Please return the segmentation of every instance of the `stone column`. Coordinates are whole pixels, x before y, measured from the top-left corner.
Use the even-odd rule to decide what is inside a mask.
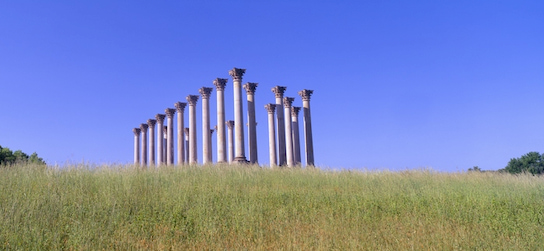
[[[209,150],[208,155],[209,155],[208,157],[210,161],[210,163],[213,163],[213,146],[212,142],[213,132],[215,131],[214,129],[210,129],[209,146]]]
[[[241,83],[242,81],[242,77],[245,73],[245,69],[235,68],[229,71],[229,75],[233,78],[234,100],[234,112],[235,120],[234,118],[235,126],[235,157],[234,162],[242,164],[243,163],[247,163],[247,160],[245,156],[244,137],[243,107],[242,98],[242,87]]]
[[[292,130],[293,144],[294,156],[295,164],[297,165],[301,165],[300,142],[299,130],[298,115],[301,108],[302,107],[298,107],[292,106],[294,107],[291,107]]]
[[[276,108],[277,123],[277,127],[278,135],[277,134],[278,141],[278,166],[282,166],[286,164],[286,154],[285,131],[285,123],[283,105],[283,95],[287,87],[281,86],[276,86],[272,88],[272,92],[275,94],[277,109]]]
[[[149,160],[150,166],[155,166],[156,163],[155,158],[155,128],[156,120],[154,119],[148,119],[147,122],[149,129]]]
[[[167,165],[173,165],[174,161],[174,144],[173,127],[174,129],[173,122],[173,118],[176,111],[176,109],[170,108],[166,108],[165,112],[167,116],[167,151],[166,153]]]
[[[225,127],[226,123],[225,118],[224,95],[224,91],[226,84],[228,80],[226,79],[218,78],[213,81],[213,83],[216,87],[217,93],[217,163],[223,163],[227,162],[227,153],[226,144]]]
[[[188,164],[189,162],[189,128],[184,128],[185,138],[185,163]]]
[[[164,134],[164,129],[163,131],[164,125],[164,120],[166,115],[164,114],[158,114],[155,116],[157,123],[157,166],[163,165],[165,160],[163,156],[164,149],[163,151],[164,145],[164,140],[163,142]]]
[[[141,133],[141,141],[142,151],[140,157],[141,155],[141,166],[146,167],[147,167],[147,157],[148,151],[147,140],[147,135],[148,125],[146,124],[142,124],[140,125]]]
[[[276,152],[275,131],[275,121],[274,116],[276,105],[274,104],[269,104],[265,105],[265,107],[268,112],[268,116],[269,138],[269,150],[270,166],[273,167],[277,165]]]
[[[258,164],[257,143],[256,125],[255,110],[255,105],[254,94],[259,83],[248,83],[243,86],[246,91],[247,95],[248,122],[249,152],[249,162],[252,164]]]
[[[167,165],[167,139],[168,129],[167,131],[168,126],[164,126],[163,129],[163,147],[162,156],[163,164]]]
[[[305,145],[306,159],[306,166],[314,166],[314,156],[313,147],[312,130],[311,123],[310,102],[310,98],[314,91],[305,89],[298,92],[298,93],[302,98],[303,102],[304,120]]]
[[[229,163],[232,163],[234,160],[234,135],[233,131],[234,125],[234,121],[230,120],[225,122],[228,128],[228,145],[229,159]]]
[[[187,103],[179,102],[175,102],[175,106],[177,113],[177,164],[180,165],[184,164],[185,162],[184,132],[183,131],[185,127],[184,126],[184,110],[186,106]]]
[[[292,130],[292,122],[289,116],[291,112],[291,105],[294,100],[294,98],[288,97],[284,97],[284,114],[286,114],[285,125],[285,132],[286,156],[287,164],[290,168],[295,166],[294,155],[293,147]]]
[[[203,164],[209,164],[212,162],[210,158],[211,148],[210,145],[211,140],[210,139],[211,136],[209,132],[210,130],[210,115],[209,102],[209,98],[213,89],[213,88],[203,87],[198,90],[201,95],[202,101],[202,125],[203,159]]]
[[[134,137],[134,164],[136,165],[140,165],[140,137],[141,129],[139,128],[135,128],[133,129]]]
[[[190,95],[186,97],[189,105],[189,163],[192,164],[197,164],[197,147],[196,124],[196,104],[198,100],[199,96],[197,95]]]

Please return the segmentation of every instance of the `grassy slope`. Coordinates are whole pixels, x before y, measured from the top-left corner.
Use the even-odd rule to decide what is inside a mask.
[[[13,248],[36,249],[169,249],[357,249],[489,249],[498,250],[527,249],[534,250],[544,246],[544,179],[539,177],[481,173],[463,173],[449,174],[426,171],[384,172],[330,172],[311,170],[275,170],[223,167],[197,167],[182,169],[139,170],[129,167],[115,167],[94,170],[78,169],[64,171],[39,169],[30,167],[4,168],[0,169],[0,249]]]

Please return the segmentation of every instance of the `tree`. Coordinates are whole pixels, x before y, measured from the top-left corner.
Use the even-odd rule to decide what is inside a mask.
[[[13,152],[8,148],[4,148],[0,145],[0,165],[9,165],[17,163],[30,163],[43,165],[47,164],[43,161],[43,159],[38,157],[37,153],[34,152],[31,156],[30,154],[30,156],[20,150]]]
[[[512,158],[504,169],[498,171],[504,172],[508,172],[514,174],[525,172],[530,173],[534,175],[544,173],[544,154],[542,155],[537,152],[530,152],[519,158]]]

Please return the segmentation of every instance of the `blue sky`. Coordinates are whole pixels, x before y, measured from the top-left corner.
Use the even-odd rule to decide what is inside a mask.
[[[302,106],[297,92],[302,89],[314,89],[311,102],[316,166],[336,168],[359,168],[400,170],[427,167],[442,171],[462,171],[474,166],[490,170],[502,169],[511,158],[533,151],[544,152],[544,2],[540,1],[32,1],[0,1],[0,145],[29,153],[36,152],[50,164],[71,162],[110,163],[131,163],[133,156],[133,128],[169,108],[190,94],[197,94],[200,87],[212,87],[214,78],[229,78],[226,89],[227,119],[233,119],[232,81],[227,72],[234,67],[247,69],[243,82],[257,82],[256,101],[259,159],[262,164],[268,164],[267,114],[264,105],[275,101],[270,89],[276,85],[287,86],[286,95],[295,97],[294,105]],[[201,103],[199,99],[197,111],[199,141],[201,136]],[[211,114],[215,114],[215,90],[210,99]],[[199,159],[203,151],[199,142]]]

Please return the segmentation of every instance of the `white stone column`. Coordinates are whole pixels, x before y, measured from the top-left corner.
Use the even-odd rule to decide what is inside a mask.
[[[298,115],[301,108],[302,107],[298,107],[292,106],[291,109],[292,129],[293,144],[294,156],[295,164],[300,166],[301,162],[300,141],[299,130]]]
[[[141,129],[139,128],[133,128],[134,138],[134,164],[136,165],[140,165],[140,137]]]
[[[189,163],[193,165],[194,165],[198,164],[197,157],[197,147],[196,124],[196,104],[198,100],[199,96],[197,95],[190,95],[186,97],[189,105],[189,159]]]
[[[175,106],[177,113],[177,164],[182,166],[185,162],[185,154],[184,133],[184,110],[186,106],[187,103],[181,102],[177,102],[176,101]]]
[[[286,114],[285,125],[285,132],[286,156],[287,164],[290,168],[295,166],[294,155],[293,147],[292,130],[292,122],[289,116],[291,112],[291,107],[292,103],[294,100],[294,98],[288,97],[284,97],[284,114]]]
[[[173,165],[174,163],[174,141],[173,128],[174,128],[173,124],[173,120],[176,109],[170,108],[164,109],[167,116],[167,154],[166,152],[167,158],[166,156],[167,161],[167,165]]]
[[[201,95],[202,101],[202,130],[203,160],[203,164],[211,164],[212,162],[210,158],[211,149],[210,144],[211,140],[210,139],[211,136],[209,132],[210,130],[210,115],[209,102],[209,98],[214,88],[203,87],[198,90]]]
[[[229,75],[233,78],[234,100],[234,104],[235,138],[235,157],[234,162],[241,164],[247,163],[247,160],[245,156],[244,137],[243,107],[242,98],[242,87],[241,83],[242,81],[242,77],[245,73],[245,69],[235,68],[229,71]]]
[[[315,166],[314,157],[313,147],[312,128],[311,123],[310,102],[310,98],[314,91],[305,89],[298,92],[301,97],[303,101],[304,123],[305,142],[306,164],[308,166]]]
[[[286,153],[285,130],[285,122],[283,106],[283,95],[287,87],[281,86],[276,86],[272,88],[272,91],[275,95],[276,103],[277,107],[276,111],[277,121],[277,126],[278,136],[277,134],[278,142],[278,165],[283,166],[287,164],[286,159]]]
[[[225,122],[228,128],[228,143],[229,163],[233,163],[234,159],[234,135],[233,131],[234,127],[234,121],[230,120]]]
[[[249,152],[249,162],[252,164],[258,164],[257,139],[256,127],[255,106],[255,98],[254,96],[258,83],[248,83],[243,86],[246,91],[247,96],[248,122]]]
[[[167,165],[167,139],[168,129],[167,131],[168,126],[163,126],[163,150],[161,154],[162,154],[162,158],[164,166],[165,165]]]
[[[156,162],[155,157],[155,128],[156,120],[154,119],[148,119],[147,122],[149,129],[149,165],[151,166],[155,166]]]
[[[227,163],[227,153],[226,142],[225,127],[226,123],[225,116],[224,95],[224,91],[226,84],[228,80],[226,79],[218,78],[213,81],[213,83],[216,87],[217,95],[217,163]]]
[[[214,129],[210,129],[209,146],[208,157],[210,161],[210,163],[213,163],[213,146],[212,141]]]
[[[189,136],[190,138],[189,132],[189,128],[186,127],[184,130],[185,136],[185,163],[188,164],[189,162]]]
[[[142,151],[140,157],[141,155],[141,166],[146,167],[147,167],[147,158],[148,152],[147,137],[148,125],[146,124],[142,124],[140,125],[141,133],[141,141]]]
[[[164,120],[166,115],[164,114],[158,114],[155,116],[157,123],[157,166],[163,165],[165,161],[165,160],[163,156],[164,148],[164,140],[163,142],[164,134],[164,129],[163,131],[164,125]]]
[[[268,116],[269,138],[269,151],[270,167],[278,166],[277,165],[276,151],[275,132],[275,119],[274,115],[276,106],[275,104],[269,104],[265,105],[265,107],[268,112]]]

